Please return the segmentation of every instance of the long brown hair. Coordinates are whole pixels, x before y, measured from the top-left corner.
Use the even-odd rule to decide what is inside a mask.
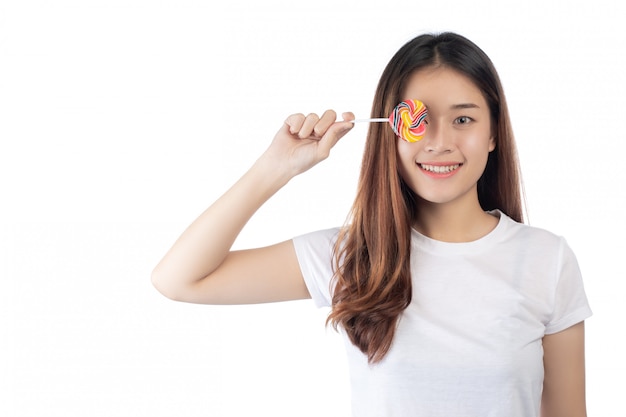
[[[353,344],[366,354],[370,363],[379,362],[390,349],[400,315],[411,302],[412,294],[410,263],[411,241],[411,226],[419,210],[417,197],[398,174],[396,136],[386,124],[375,123],[370,125],[366,141],[357,193],[348,224],[342,229],[335,247],[332,309],[327,321],[335,328],[342,326]],[[402,99],[409,77],[421,68],[442,66],[453,69],[468,77],[482,92],[488,104],[497,148],[490,153],[485,170],[478,182],[478,195],[481,206],[484,210],[498,209],[518,222],[523,222],[521,182],[516,150],[504,94],[498,75],[491,61],[481,49],[466,38],[451,32],[437,35],[421,35],[407,43],[394,55],[383,72],[375,94],[371,117],[387,116]]]

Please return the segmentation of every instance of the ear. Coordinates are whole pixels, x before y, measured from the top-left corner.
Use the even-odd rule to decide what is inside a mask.
[[[496,147],[496,140],[494,136],[492,136],[489,140],[489,152],[492,152]]]

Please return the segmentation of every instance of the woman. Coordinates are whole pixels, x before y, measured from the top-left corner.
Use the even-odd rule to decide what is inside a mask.
[[[473,43],[457,34],[421,35],[404,45],[390,61],[380,80],[372,111],[373,117],[389,114],[400,101],[419,98],[429,108],[424,139],[411,144],[396,137],[388,125],[372,124],[368,134],[357,195],[350,222],[345,227],[311,233],[269,247],[240,251],[229,250],[238,234],[256,210],[292,178],[326,158],[334,144],[352,128],[354,116],[346,112],[340,122],[332,110],[320,116],[296,114],[289,116],[269,147],[244,176],[189,227],[153,271],[153,284],[165,295],[175,300],[213,304],[254,303],[313,298],[317,305],[331,305],[329,322],[345,336],[352,382],[352,407],[354,416],[539,416],[585,416],[584,354],[584,320],[591,315],[575,257],[564,240],[545,231],[523,225],[519,170],[504,94],[491,60]]]

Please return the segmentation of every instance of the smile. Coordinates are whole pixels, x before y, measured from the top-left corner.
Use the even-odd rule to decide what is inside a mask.
[[[461,166],[461,164],[447,165],[446,166],[430,165],[418,163],[418,166],[424,170],[432,173],[439,174],[445,174],[453,172]]]

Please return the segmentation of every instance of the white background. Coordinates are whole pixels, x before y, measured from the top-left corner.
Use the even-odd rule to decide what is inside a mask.
[[[504,84],[519,145],[531,223],[565,236],[578,255],[594,315],[587,323],[588,409],[593,416],[626,416],[623,403],[626,343],[624,337],[624,193],[626,36],[623,1],[419,1],[401,2],[324,0],[318,1],[67,0],[47,1],[0,1],[0,416],[348,416],[349,392],[342,345],[332,330],[323,328],[327,311],[315,309],[310,301],[257,306],[212,307],[175,303],[160,296],[148,281],[152,268],[186,226],[243,173],[268,144],[288,113],[350,110],[367,118],[377,79],[392,54],[409,39],[425,31],[455,30],[479,44],[494,61]],[[265,245],[316,229],[342,224],[353,199],[366,126],[358,126],[336,146],[330,159],[290,183],[254,217],[236,243],[237,247]]]

